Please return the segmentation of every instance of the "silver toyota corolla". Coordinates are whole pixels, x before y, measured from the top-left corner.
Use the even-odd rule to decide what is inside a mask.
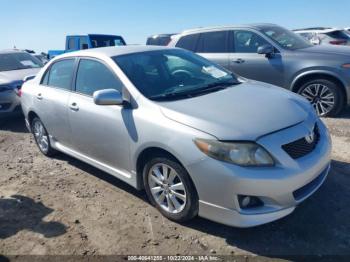
[[[275,220],[290,214],[298,204],[317,190],[325,180],[330,166],[331,141],[326,127],[316,115],[311,105],[301,96],[271,85],[239,78],[223,68],[191,52],[174,48],[130,46],[86,50],[67,54],[51,60],[33,80],[26,82],[22,89],[22,106],[28,127],[33,133],[39,148],[45,155],[51,156],[58,150],[99,168],[139,189],[145,189],[150,200],[164,216],[176,221],[185,221],[197,215],[225,224],[240,227],[255,226]]]

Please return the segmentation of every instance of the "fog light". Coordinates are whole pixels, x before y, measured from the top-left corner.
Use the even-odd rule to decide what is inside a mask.
[[[252,208],[263,206],[263,202],[257,197],[254,196],[238,195],[238,199],[240,207],[241,208],[243,209]]]

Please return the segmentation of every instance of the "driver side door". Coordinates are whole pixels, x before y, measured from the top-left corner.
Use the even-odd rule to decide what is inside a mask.
[[[284,69],[283,58],[280,52],[275,48],[275,53],[270,56],[257,53],[258,47],[266,44],[271,45],[269,42],[255,32],[248,30],[235,30],[231,32],[230,37],[234,52],[230,53],[229,64],[229,69],[234,72],[246,78],[269,83],[279,86],[284,86]]]

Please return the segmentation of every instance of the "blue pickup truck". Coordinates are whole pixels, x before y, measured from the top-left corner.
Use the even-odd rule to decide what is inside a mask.
[[[61,54],[69,52],[81,50],[86,49],[102,47],[113,46],[119,46],[126,45],[125,41],[121,36],[115,35],[90,34],[86,35],[71,35],[66,37],[66,46],[65,50],[48,50],[48,59],[51,59]]]

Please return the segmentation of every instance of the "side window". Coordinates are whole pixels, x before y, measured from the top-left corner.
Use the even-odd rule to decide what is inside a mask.
[[[72,37],[70,39],[69,37],[68,44],[68,50],[75,50],[76,48],[75,43],[75,39],[76,38]]]
[[[44,76],[41,81],[41,85],[48,85],[49,73],[50,69],[48,69],[48,71],[47,69],[44,75]]]
[[[82,36],[82,38],[81,36],[79,40],[80,42],[80,50],[88,49],[88,42],[87,37]]]
[[[234,31],[234,48],[236,53],[257,53],[258,46],[259,47],[263,45],[268,44],[269,44],[267,41],[257,34],[253,32],[249,31]]]
[[[55,63],[51,66],[50,73],[48,77],[48,85],[54,87],[60,88],[68,90],[71,90],[71,84],[73,73],[75,60],[73,59],[65,59],[67,60],[62,60]]]
[[[195,51],[197,43],[199,36],[199,34],[192,34],[190,35],[186,35],[180,38],[176,45],[176,47],[182,48],[185,49],[192,51]]]
[[[213,32],[201,33],[200,36],[197,49],[196,48],[196,52],[201,53],[226,53],[227,51],[227,36],[228,32],[226,31],[215,31],[217,32]]]
[[[103,64],[97,61],[93,60],[86,59],[82,59],[79,64],[77,75],[76,84],[76,92],[87,95],[92,96],[94,92],[99,90],[106,89],[115,89],[121,92],[122,90],[122,84],[118,78]]]

